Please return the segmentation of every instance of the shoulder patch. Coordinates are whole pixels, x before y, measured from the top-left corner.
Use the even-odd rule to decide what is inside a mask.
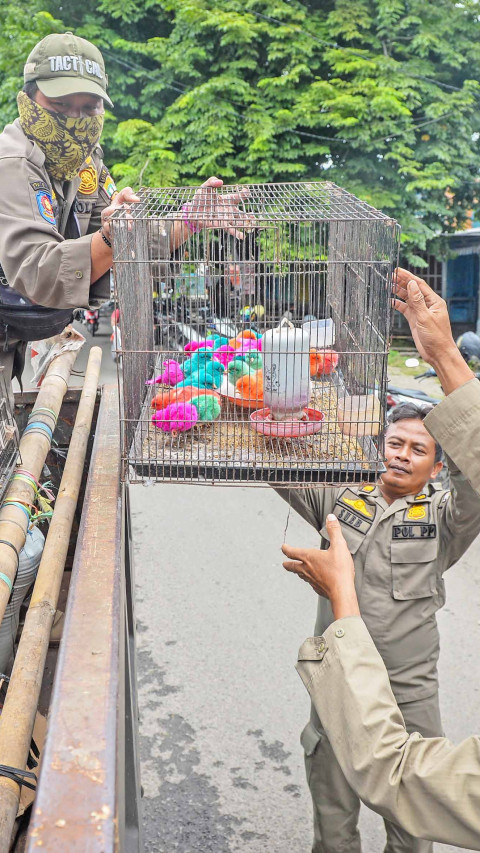
[[[30,184],[32,188],[35,192],[42,190],[49,194],[52,192],[46,182],[41,180],[31,179]]]
[[[53,225],[56,225],[56,221],[53,207],[51,194],[45,190],[41,190],[36,193],[36,199],[39,212],[42,217],[48,222]]]
[[[117,189],[115,183],[110,175],[108,175],[103,186],[103,188],[109,198],[112,199],[117,195]]]
[[[116,184],[115,183],[107,168],[103,166],[100,173],[100,187],[104,192],[108,199],[112,199],[116,196],[117,192]]]
[[[339,499],[339,503],[345,504],[356,512],[364,517],[374,519],[375,513],[373,507],[367,505],[363,499],[349,489],[347,489],[341,496]]]
[[[78,192],[84,195],[91,195],[98,189],[98,174],[94,165],[90,162],[81,169],[79,173],[81,180],[78,190]]]

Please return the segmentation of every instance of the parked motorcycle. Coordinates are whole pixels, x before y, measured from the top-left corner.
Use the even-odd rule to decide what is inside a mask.
[[[99,326],[99,309],[84,309],[84,319],[83,321],[91,335],[94,336],[98,330]]]

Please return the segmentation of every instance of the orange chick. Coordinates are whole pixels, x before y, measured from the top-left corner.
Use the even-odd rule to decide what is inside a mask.
[[[220,395],[215,391],[208,389],[201,389],[191,386],[187,386],[176,389],[174,388],[168,390],[159,391],[152,400],[151,407],[157,410],[163,409],[169,404],[174,403],[189,402],[193,396],[198,397],[203,395],[208,396],[213,396],[220,400]]]
[[[324,375],[330,375],[337,367],[339,359],[338,353],[333,350],[324,349],[326,350],[310,350],[310,375],[313,377]]]
[[[259,402],[263,401],[263,375],[262,371],[256,371],[255,373],[242,376],[236,383],[236,389],[243,399],[255,402]]]

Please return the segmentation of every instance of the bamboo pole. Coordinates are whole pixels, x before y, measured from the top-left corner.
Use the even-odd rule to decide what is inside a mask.
[[[68,384],[71,371],[79,350],[65,352],[56,357],[50,364],[37,397],[34,409],[35,417],[34,423],[46,426],[32,427],[22,435],[19,446],[21,467],[29,472],[38,480],[41,476],[46,457],[51,445],[51,438]],[[3,618],[16,574],[19,554],[25,543],[29,520],[26,510],[22,509],[22,505],[30,506],[34,501],[35,495],[33,486],[23,479],[13,479],[9,486],[4,501],[15,501],[16,505],[4,503],[0,509],[0,623]]]
[[[102,353],[100,347],[93,347],[90,352],[83,389],[56,503],[25,622],[0,720],[0,763],[20,769],[25,769],[28,756],[41,686],[50,633],[57,604],[82,477],[95,403]],[[0,775],[0,853],[8,853],[13,828],[18,808],[20,787],[10,779]]]

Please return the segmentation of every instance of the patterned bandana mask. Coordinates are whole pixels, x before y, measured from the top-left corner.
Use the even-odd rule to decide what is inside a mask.
[[[27,138],[36,143],[45,155],[45,165],[50,176],[61,181],[72,180],[77,176],[82,165],[91,154],[100,139],[103,127],[104,115],[97,115],[81,118],[72,118],[48,111],[27,96],[26,92],[20,91],[17,96],[20,124]]]

